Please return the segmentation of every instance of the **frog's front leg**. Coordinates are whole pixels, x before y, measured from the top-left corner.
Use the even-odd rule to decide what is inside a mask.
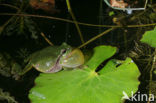
[[[31,63],[28,63],[26,66],[19,74],[21,77],[23,75],[32,69],[32,67],[33,67]]]
[[[27,64],[25,68],[23,70],[19,69],[21,70],[17,72],[15,73],[14,73],[13,77],[15,80],[19,80],[22,75],[23,75],[30,70],[31,70],[32,66],[33,65]]]

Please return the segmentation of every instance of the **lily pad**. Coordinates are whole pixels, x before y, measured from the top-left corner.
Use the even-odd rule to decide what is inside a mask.
[[[102,62],[110,57],[115,53],[116,49],[116,48],[109,46],[99,46],[95,48],[94,49],[94,54],[92,58],[85,64],[89,66],[84,69],[75,69],[70,71],[66,71],[66,70],[56,73],[51,74],[47,74],[41,73],[39,77],[35,80],[35,87],[30,90],[29,97],[32,102],[33,103],[120,103],[124,100],[121,100],[123,91],[129,96],[131,92],[131,91],[136,92],[137,89],[139,84],[138,78],[140,74],[137,67],[133,61],[129,58],[128,58],[120,64],[118,64],[118,60],[110,60],[100,71],[96,72],[95,71],[97,66],[101,64]]]
[[[154,30],[148,31],[145,32],[141,40],[141,42],[149,44],[150,46],[156,48],[156,27]]]
[[[86,65],[91,68],[88,69],[96,70],[97,67],[104,61],[111,57],[116,53],[117,49],[118,48],[110,46],[106,46],[102,45],[104,46],[98,46],[93,49],[94,53],[91,59],[89,59],[89,61],[84,65]]]

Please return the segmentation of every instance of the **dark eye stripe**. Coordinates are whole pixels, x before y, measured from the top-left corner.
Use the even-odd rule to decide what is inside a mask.
[[[67,49],[62,49],[61,52],[62,55],[66,53],[70,48],[65,48]]]
[[[64,49],[62,51],[61,49],[61,54],[67,53],[65,52],[68,50]]]

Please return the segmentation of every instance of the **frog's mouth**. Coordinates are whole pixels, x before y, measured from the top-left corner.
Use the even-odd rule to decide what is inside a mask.
[[[56,61],[55,65],[49,70],[47,70],[47,73],[54,73],[59,71],[62,70],[62,65],[60,63],[61,58],[63,55],[64,54],[65,54],[67,50],[65,49],[63,49],[58,57],[58,59]]]

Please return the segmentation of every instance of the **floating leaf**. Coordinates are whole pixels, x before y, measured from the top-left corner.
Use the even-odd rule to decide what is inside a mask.
[[[91,68],[89,69],[91,69],[95,70],[101,63],[111,57],[116,53],[117,49],[117,48],[109,46],[98,46],[93,49],[94,51],[94,53],[92,57],[86,64],[87,65]]]
[[[36,84],[34,88],[32,88],[29,94],[29,98],[31,99],[32,103],[121,103],[122,101],[121,99],[123,95],[123,91],[129,95],[130,95],[131,91],[136,92],[137,89],[139,84],[138,78],[140,74],[137,67],[133,61],[129,58],[127,58],[124,62],[123,60],[119,66],[118,61],[119,60],[111,60],[106,64],[102,70],[95,72],[97,66],[102,62],[113,55],[115,53],[114,51],[114,47],[108,46],[99,46],[94,49],[94,54],[90,61],[87,63],[88,67],[84,69],[76,69],[69,71],[63,71],[51,74],[47,74],[41,73],[39,77],[35,80],[35,84]],[[95,62],[95,65],[91,65],[94,64]],[[112,51],[109,50],[112,49]],[[103,51],[108,51],[106,52]]]
[[[156,48],[156,27],[154,30],[148,31],[145,32],[141,40],[141,42],[149,44],[151,46]]]

